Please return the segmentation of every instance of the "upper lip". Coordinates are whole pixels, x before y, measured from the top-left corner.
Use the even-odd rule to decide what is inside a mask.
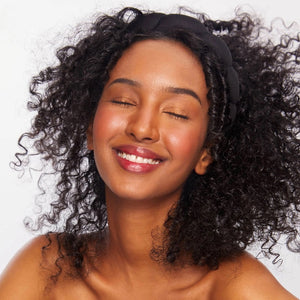
[[[135,155],[140,157],[145,158],[163,161],[165,158],[150,150],[143,147],[131,145],[120,145],[122,146],[114,147],[114,150],[126,153],[127,154]]]

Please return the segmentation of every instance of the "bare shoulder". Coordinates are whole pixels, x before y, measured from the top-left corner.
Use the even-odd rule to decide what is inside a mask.
[[[233,300],[238,300],[242,299],[245,300],[249,299],[264,300],[294,300],[298,299],[284,289],[264,265],[248,253],[244,253],[239,257],[233,260],[221,264],[219,269],[217,272],[215,288],[212,299]]]
[[[33,300],[38,299],[42,299],[42,295],[44,291],[47,276],[49,276],[49,270],[46,266],[50,266],[55,256],[54,254],[55,242],[50,248],[46,256],[42,255],[42,248],[48,245],[49,243],[48,239],[43,235],[32,240],[20,250],[8,265],[0,277],[0,299],[13,300],[21,299],[25,300],[29,299]],[[52,251],[54,255],[50,255]]]

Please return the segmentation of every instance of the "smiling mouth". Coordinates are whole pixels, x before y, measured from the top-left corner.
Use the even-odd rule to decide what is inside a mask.
[[[162,161],[159,159],[144,158],[144,157],[133,155],[135,154],[128,154],[124,152],[120,151],[117,151],[117,155],[122,158],[134,163],[144,164],[157,165]]]

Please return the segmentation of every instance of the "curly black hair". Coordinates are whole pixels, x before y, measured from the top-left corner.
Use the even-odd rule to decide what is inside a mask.
[[[229,94],[224,68],[214,53],[210,52],[198,36],[185,30],[175,29],[168,33],[151,31],[137,32],[129,29],[129,24],[144,12],[131,8],[126,8],[112,16],[102,15],[95,21],[86,35],[78,42],[57,51],[58,64],[42,71],[32,79],[30,90],[32,98],[28,104],[29,109],[36,112],[31,129],[20,137],[19,144],[25,151],[16,154],[15,166],[20,167],[27,164],[31,155],[25,145],[25,140],[32,140],[34,148],[43,160],[50,162],[57,180],[55,193],[57,197],[51,201],[51,210],[40,215],[37,222],[39,228],[50,226],[51,231],[61,232],[55,235],[48,234],[49,244],[55,236],[60,247],[56,263],[60,274],[61,270],[59,260],[68,258],[73,269],[80,274],[83,268],[85,256],[88,250],[89,236],[99,239],[107,226],[107,216],[104,189],[105,185],[97,171],[92,151],[88,150],[86,143],[86,133],[93,117],[104,86],[108,80],[110,72],[124,51],[134,43],[144,39],[168,39],[177,41],[185,45],[197,56],[203,67],[209,92],[210,116],[206,144],[210,151],[213,161],[205,175],[190,174],[178,203],[169,211],[164,224],[164,242],[154,247],[151,252],[153,259],[174,265],[184,253],[188,255],[192,264],[199,264],[217,268],[220,262],[237,255],[257,240],[265,252],[278,256],[274,247],[283,233],[286,238],[286,244],[290,250],[300,252],[299,235],[299,214],[300,210],[299,189],[300,180],[299,171],[299,92],[300,36],[283,35],[277,44],[268,37],[269,30],[263,26],[260,20],[244,12],[237,12],[235,18],[229,21],[211,20],[204,14],[193,14],[204,24],[208,31],[222,38],[230,49],[233,59],[233,66],[238,74],[240,83],[240,100],[235,122],[229,127]]]

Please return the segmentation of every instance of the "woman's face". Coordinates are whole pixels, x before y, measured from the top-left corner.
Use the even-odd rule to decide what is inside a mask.
[[[135,200],[159,199],[173,197],[179,197],[184,183],[194,168],[200,175],[204,173],[209,161],[208,153],[203,149],[207,129],[209,105],[206,96],[208,91],[203,71],[200,63],[189,49],[177,42],[162,40],[148,40],[135,43],[128,49],[124,53],[110,73],[110,78],[103,91],[94,120],[93,125],[88,134],[88,147],[94,150],[95,159],[99,173],[110,192],[119,197]]]

